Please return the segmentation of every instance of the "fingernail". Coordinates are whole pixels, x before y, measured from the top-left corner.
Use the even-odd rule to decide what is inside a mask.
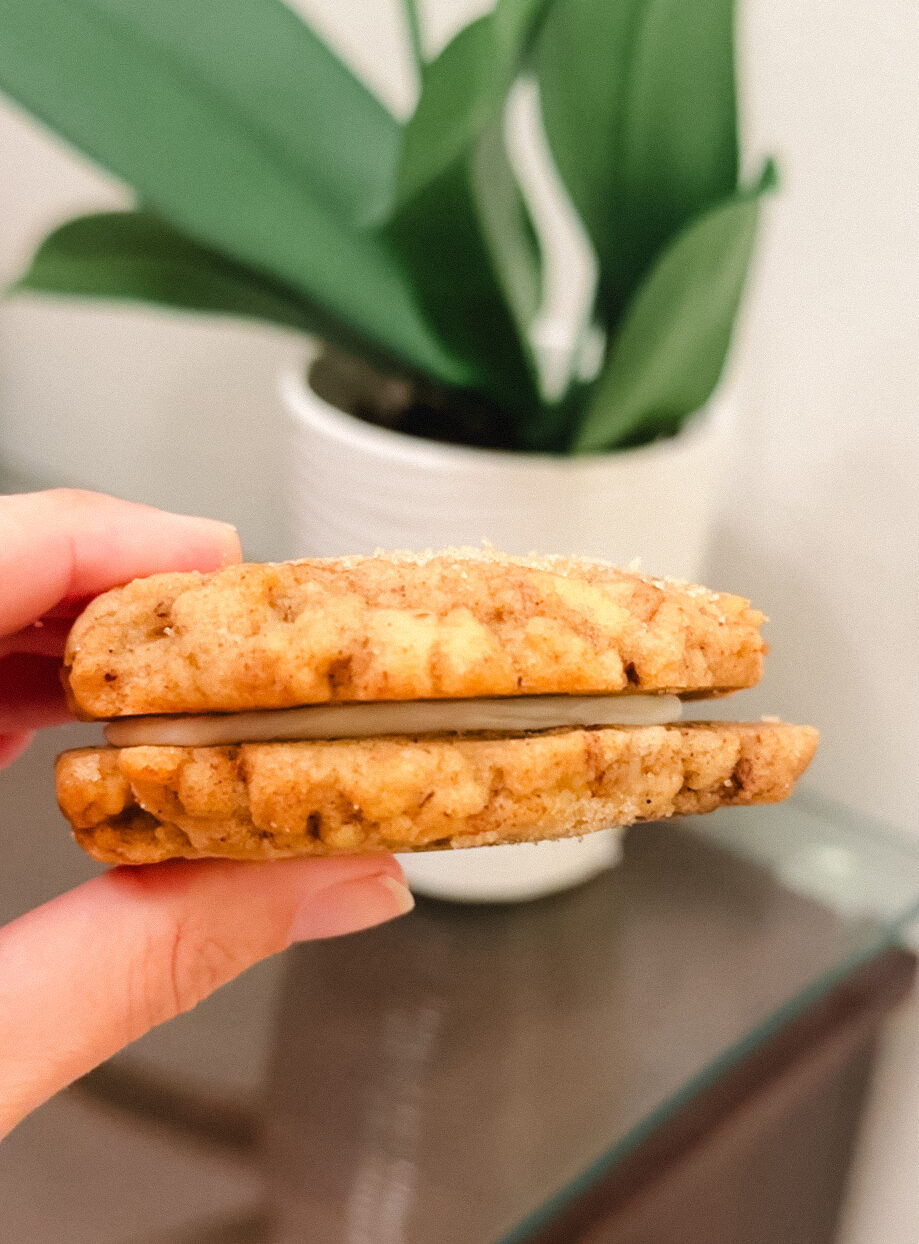
[[[414,906],[414,900],[408,888],[392,877],[378,875],[337,884],[312,895],[297,912],[291,926],[289,937],[290,943],[337,936],[372,927],[408,913]]]
[[[211,520],[222,536],[224,547],[221,558],[221,562],[224,566],[237,563],[241,555],[241,544],[237,528],[231,524],[216,519]]]

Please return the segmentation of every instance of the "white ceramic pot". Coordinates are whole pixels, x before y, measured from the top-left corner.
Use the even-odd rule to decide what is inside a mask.
[[[721,398],[695,417],[680,437],[619,453],[576,458],[476,449],[413,438],[362,421],[328,404],[307,386],[304,369],[284,373],[280,390],[293,429],[289,463],[293,493],[293,556],[331,556],[387,549],[421,549],[490,543],[508,553],[541,552],[592,556],[627,565],[639,557],[643,570],[692,580],[699,576],[711,531],[728,416],[727,405]],[[578,884],[615,863],[619,855],[619,834],[609,830],[570,841],[405,856],[401,859],[413,888],[430,896],[467,901],[514,901],[536,897]]]

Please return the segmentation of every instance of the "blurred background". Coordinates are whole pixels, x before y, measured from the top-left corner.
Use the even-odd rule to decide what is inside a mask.
[[[811,787],[911,834],[919,831],[919,627],[919,382],[915,365],[919,304],[919,76],[919,10],[913,0],[894,0],[877,10],[849,0],[748,0],[739,7],[743,130],[751,168],[767,151],[778,154],[784,184],[767,208],[763,236],[730,367],[738,411],[705,581],[749,596],[772,617],[768,673],[747,708],[819,724],[825,740],[808,778]],[[283,490],[284,428],[276,390],[279,367],[300,362],[303,342],[289,331],[151,310],[19,295],[0,305],[0,461],[14,479],[97,487],[166,507],[217,515],[239,524],[248,555],[263,558],[295,554]],[[844,1222],[845,1244],[912,1244],[919,1236],[919,1200],[914,1173],[919,1154],[919,1006],[913,1005],[896,1019],[877,1080]],[[129,193],[6,101],[0,102],[0,282],[13,279],[46,229],[75,213],[130,202]],[[397,5],[378,0],[291,0],[400,116],[411,110],[416,87]],[[486,6],[454,0],[429,0],[423,11],[432,49]]]

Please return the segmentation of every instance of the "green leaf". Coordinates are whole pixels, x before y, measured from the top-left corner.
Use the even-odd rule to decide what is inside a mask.
[[[183,70],[283,160],[328,207],[356,223],[366,223],[391,197],[401,146],[401,126],[377,98],[287,5],[277,0],[220,0],[218,21],[211,7],[186,0],[160,0],[146,5],[133,0],[92,0],[95,9],[124,25]]]
[[[382,351],[445,383],[463,385],[475,382],[475,369],[444,345],[421,312],[416,296],[381,238],[356,228],[340,205],[346,200],[359,215],[382,190],[380,170],[365,176],[356,170],[366,138],[354,128],[357,153],[347,152],[350,108],[366,120],[373,108],[356,100],[349,75],[326,68],[317,79],[330,96],[314,97],[309,79],[318,62],[315,45],[304,61],[303,108],[285,123],[277,116],[295,95],[294,70],[305,44],[292,44],[290,64],[282,50],[269,57],[262,22],[281,0],[231,0],[233,40],[220,34],[222,15],[210,14],[207,31],[216,41],[205,48],[205,20],[174,0],[164,6],[97,0],[0,0],[0,86],[69,140],[133,186],[145,203],[191,238],[292,289],[333,320],[347,324]],[[292,75],[271,106],[272,124],[261,124],[260,95],[269,98],[286,71]],[[321,139],[293,142],[297,125],[329,128]],[[345,172],[322,171],[322,151]],[[275,15],[277,34],[288,19]]]
[[[526,338],[542,301],[542,275],[539,245],[534,226],[508,159],[500,122],[496,122],[484,131],[471,153],[470,186],[492,264],[521,338]]]
[[[232,315],[289,326],[373,358],[373,350],[348,327],[330,319],[321,309],[310,306],[302,297],[187,238],[150,212],[107,212],[74,219],[47,235],[32,258],[30,266],[14,288],[20,290],[146,302],[220,315]]]
[[[307,316],[294,300],[247,270],[184,237],[151,213],[126,211],[89,215],[69,221],[47,236],[34,254],[27,270],[17,283],[15,289],[159,303],[180,308],[241,315],[305,329]]]
[[[761,195],[776,185],[775,168],[769,161],[757,185],[712,208],[686,226],[662,251],[636,292],[610,345],[607,358],[573,445],[576,452],[598,452],[650,439],[659,434],[676,432],[683,420],[703,405],[711,395],[723,369],[755,239]]]
[[[598,253],[600,264],[599,302],[606,323],[613,327],[640,277],[663,243],[689,220],[735,191],[738,174],[732,0],[557,0],[543,26],[536,55],[544,121],[553,156]]]
[[[426,63],[423,34],[418,0],[402,0],[402,8],[404,16],[406,32],[413,62],[419,75],[423,74]]]
[[[549,0],[500,0],[494,10],[461,29],[435,60],[426,66],[424,83],[415,113],[406,127],[397,183],[397,205],[402,205],[423,191],[470,151],[478,137],[501,113],[510,88],[549,5]]]
[[[486,392],[521,417],[538,403],[536,371],[528,335],[541,292],[541,261],[533,229],[506,153],[501,124],[509,90],[531,45],[548,0],[501,0],[496,8],[460,31],[435,60],[425,67],[419,106],[407,126],[393,213],[384,230],[403,260],[425,308],[447,342],[458,354],[475,359],[481,368]]]

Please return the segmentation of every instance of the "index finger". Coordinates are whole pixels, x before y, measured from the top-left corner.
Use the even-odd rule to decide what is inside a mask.
[[[11,635],[64,601],[90,597],[141,576],[169,570],[211,570],[240,560],[241,553],[238,535],[233,527],[215,520],[180,515],[94,493],[63,489],[0,497],[0,635]]]

